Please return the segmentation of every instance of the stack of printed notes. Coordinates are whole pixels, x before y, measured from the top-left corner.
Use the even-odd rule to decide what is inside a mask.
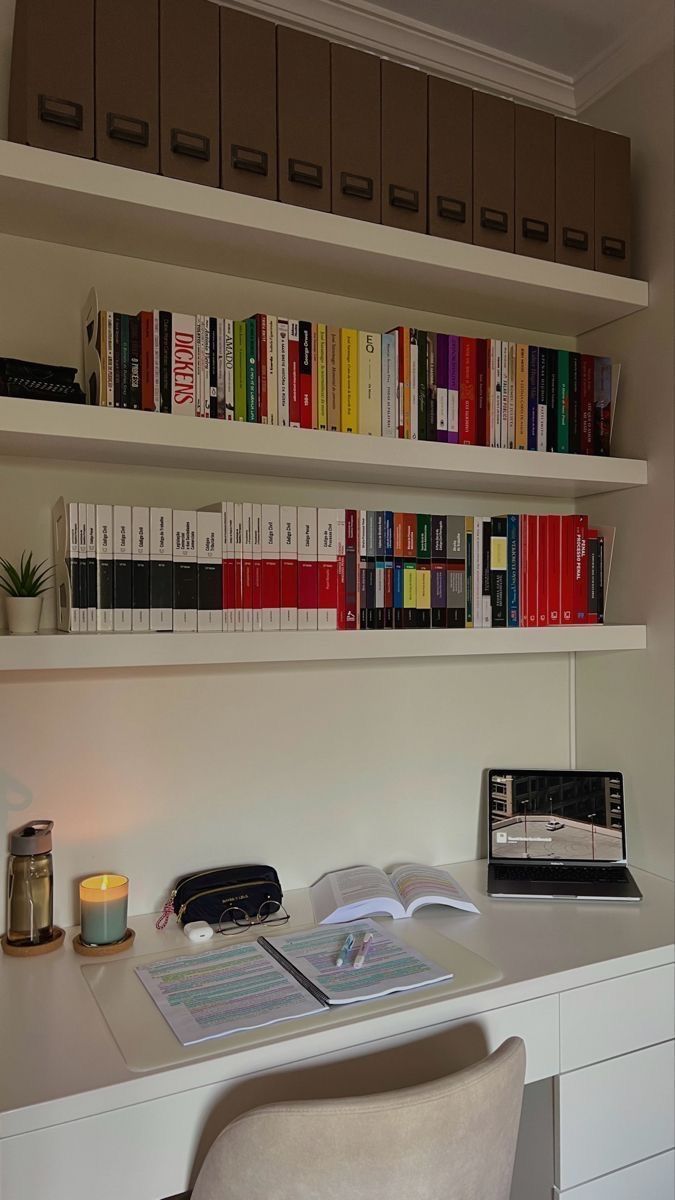
[[[365,1001],[446,981],[453,977],[431,960],[388,933],[370,919],[351,923],[348,928],[324,927],[272,937],[144,964],[136,968],[136,973],[181,1043],[187,1045],[321,1012],[332,1006]],[[368,933],[367,950],[359,970],[353,965]],[[346,934],[353,934],[353,944],[347,955],[342,955]]]

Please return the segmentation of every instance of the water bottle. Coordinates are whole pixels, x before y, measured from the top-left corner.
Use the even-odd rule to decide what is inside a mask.
[[[17,946],[32,946],[51,941],[53,937],[53,902],[52,821],[39,820],[33,822],[10,834],[10,854],[8,867],[7,932],[7,943]]]

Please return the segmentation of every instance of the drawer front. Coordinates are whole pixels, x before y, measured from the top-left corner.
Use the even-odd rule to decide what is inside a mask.
[[[560,998],[561,1071],[568,1071],[671,1039],[674,1033],[675,995],[675,965],[670,964],[563,992]]]
[[[561,1192],[555,1189],[554,1196],[558,1200],[607,1200],[672,1200],[675,1190],[675,1151],[668,1152],[638,1163],[586,1184]]]
[[[558,1146],[556,1184],[562,1191],[674,1148],[675,1104],[673,1090],[673,1075],[675,1067],[675,1043],[671,1041],[560,1076],[556,1082],[558,1117]]]

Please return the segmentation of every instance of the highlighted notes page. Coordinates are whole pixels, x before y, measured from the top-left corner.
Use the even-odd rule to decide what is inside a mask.
[[[192,954],[139,966],[136,973],[182,1045],[191,1045],[205,1040],[321,1012],[326,1007],[257,944],[248,942],[237,946]]]

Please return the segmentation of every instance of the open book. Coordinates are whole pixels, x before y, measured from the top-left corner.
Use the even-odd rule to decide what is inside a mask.
[[[457,908],[472,913],[480,912],[456,881],[444,870],[417,864],[404,864],[388,874],[381,870],[370,866],[353,867],[327,874],[311,887],[310,894],[316,921],[321,924],[342,923],[375,914],[388,914],[395,918],[409,917],[420,907],[439,904]]]

